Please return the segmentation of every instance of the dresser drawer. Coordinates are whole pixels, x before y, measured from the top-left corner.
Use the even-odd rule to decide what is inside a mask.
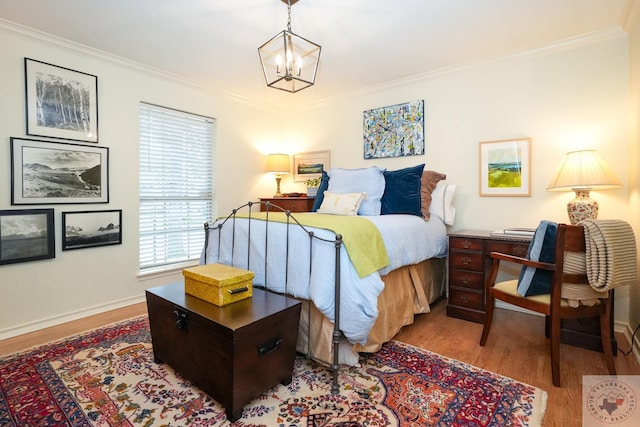
[[[449,288],[449,304],[452,305],[462,307],[473,310],[477,310],[479,311],[483,310],[483,294],[481,293],[468,291],[455,288]]]
[[[451,250],[452,249],[470,250],[483,251],[483,241],[480,239],[476,239],[464,237],[451,237],[449,242]]]
[[[476,271],[483,271],[483,254],[479,252],[451,251],[449,254],[449,262],[451,268],[457,268]]]
[[[521,257],[525,257],[528,251],[529,242],[516,243],[512,242],[496,240],[486,241],[486,253],[494,252],[498,252]]]
[[[297,198],[292,197],[288,198],[284,197],[285,198],[261,198],[260,200],[263,202],[268,202],[281,208],[287,210],[291,212],[308,212],[312,209],[315,199],[303,197]],[[260,206],[261,211],[266,211],[266,207],[263,203]]]
[[[484,276],[483,272],[475,271],[460,270],[456,269],[451,269],[449,273],[449,281],[450,286],[466,288],[470,289],[483,290],[485,285],[484,282]]]

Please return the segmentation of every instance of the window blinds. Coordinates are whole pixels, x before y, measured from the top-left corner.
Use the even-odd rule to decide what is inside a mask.
[[[214,177],[213,171],[214,141],[214,119],[148,104],[140,103],[139,153],[139,267],[141,272],[180,263],[199,258],[204,244],[204,233],[203,224],[213,219]]]

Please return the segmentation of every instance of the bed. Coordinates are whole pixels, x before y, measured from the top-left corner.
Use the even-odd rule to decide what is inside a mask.
[[[255,272],[254,286],[289,295],[304,301],[299,328],[297,350],[313,359],[331,366],[334,370],[334,392],[338,393],[337,372],[340,364],[357,365],[360,352],[375,352],[404,326],[412,323],[416,313],[428,313],[431,304],[442,296],[445,288],[447,244],[446,225],[452,223],[452,197],[454,186],[438,185],[445,175],[422,170],[424,166],[411,168],[419,183],[420,215],[380,209],[384,214],[362,215],[362,201],[372,193],[345,190],[334,192],[338,187],[329,185],[319,189],[316,212],[293,214],[267,202],[249,202],[210,224],[205,224],[206,241],[200,263],[223,263]],[[387,191],[394,188],[392,178],[378,169],[385,180],[384,185]],[[326,181],[340,183],[340,175],[331,170],[327,173]],[[429,211],[426,218],[423,210],[426,189],[431,202],[426,207]],[[331,205],[339,211],[326,210],[325,205]],[[352,202],[356,194],[361,194],[361,200]],[[265,204],[266,212],[260,212],[260,204]],[[424,184],[428,172],[431,179],[428,184]],[[353,183],[353,174],[347,174]],[[352,211],[345,215],[344,208]]]

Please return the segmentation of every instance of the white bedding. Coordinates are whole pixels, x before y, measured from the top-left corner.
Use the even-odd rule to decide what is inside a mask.
[[[296,297],[312,300],[317,307],[330,321],[334,322],[334,271],[335,245],[314,239],[312,245],[306,232],[296,225],[289,226],[289,245],[285,245],[287,234],[287,224],[269,221],[268,243],[265,250],[265,232],[267,225],[265,221],[252,219],[250,228],[246,217],[227,220],[221,231],[222,244],[219,251],[218,230],[210,229],[206,263],[224,263],[255,272],[254,286],[265,286],[265,251],[268,255],[266,288],[279,292],[285,292]],[[415,264],[429,258],[439,258],[447,256],[447,237],[445,224],[435,216],[428,221],[413,215],[383,215],[360,218],[366,218],[376,225],[386,246],[390,262],[388,266],[363,278],[359,278],[344,246],[340,248],[341,277],[340,329],[351,343],[366,344],[367,337],[378,315],[377,299],[384,286],[381,276],[401,266]],[[307,228],[317,236],[333,241],[336,233],[323,229]],[[248,229],[251,233],[249,266],[247,262]],[[313,254],[311,266],[309,260],[310,249]],[[231,253],[232,241],[234,249],[233,263]],[[288,269],[284,263],[289,253]],[[206,261],[204,252],[200,262]],[[236,236],[232,237],[234,227]]]

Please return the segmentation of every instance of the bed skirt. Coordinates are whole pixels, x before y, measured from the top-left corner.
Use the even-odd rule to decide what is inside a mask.
[[[430,312],[430,305],[444,295],[446,284],[446,258],[433,258],[414,265],[403,267],[393,271],[382,277],[385,286],[378,299],[378,316],[365,345],[357,344],[353,345],[344,339],[341,344],[339,363],[354,366],[358,364],[359,352],[371,353],[379,350],[382,344],[392,339],[402,327],[413,323],[415,314]],[[308,301],[303,300],[297,345],[297,351],[319,361],[329,364],[332,359],[332,346],[333,324]],[[314,343],[310,347],[309,342]]]

